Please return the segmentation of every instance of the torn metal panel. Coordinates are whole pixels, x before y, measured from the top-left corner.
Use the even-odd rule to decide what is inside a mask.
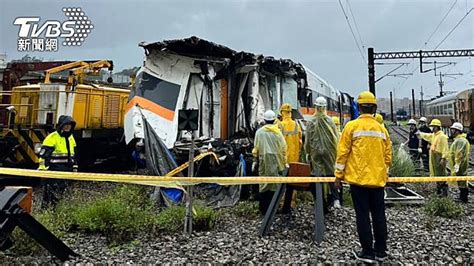
[[[177,110],[194,108],[200,110],[199,125],[199,135],[202,140],[223,137],[228,139],[241,138],[251,138],[262,120],[265,110],[272,109],[278,112],[282,103],[290,103],[297,110],[302,107],[312,107],[314,99],[320,95],[331,97],[335,91],[331,86],[301,65],[288,59],[277,59],[245,52],[237,52],[227,47],[194,37],[185,39],[173,40],[151,43],[140,43],[145,50],[146,58],[140,73],[147,73],[139,75],[130,99],[126,115],[126,140],[128,144],[135,138],[143,138],[143,124],[137,116],[137,104],[142,108],[142,112],[168,148],[174,148],[179,143],[185,143],[190,135],[177,132]],[[172,98],[173,105],[162,106],[160,100]],[[149,86],[149,80],[160,80],[153,86]],[[176,93],[167,93],[165,87]]]
[[[293,77],[285,76],[282,79],[281,85],[282,95],[282,102],[291,104],[292,107],[298,107],[297,94],[298,90],[298,86],[297,82]]]
[[[259,96],[260,85],[259,84],[259,74],[257,70],[251,71],[251,75],[249,87],[249,98],[248,96],[250,113],[249,112],[250,120],[250,127],[256,128],[255,127],[257,126],[258,122],[258,118],[263,116],[259,116],[260,112],[262,115],[265,110],[259,106],[260,97]]]
[[[237,52],[225,46],[221,45],[199,38],[195,36],[191,36],[193,37],[183,39],[171,40],[166,40],[161,42],[157,42],[151,43],[142,42],[138,45],[146,49],[147,54],[152,52],[150,51],[164,51],[168,53],[173,53],[189,57],[216,59],[231,58]]]
[[[177,120],[177,110],[188,107],[191,107],[203,110],[204,104],[202,100],[214,95],[213,80],[215,73],[223,68],[225,64],[217,63],[209,67],[205,61],[206,67],[203,67],[203,61],[198,61],[191,58],[175,54],[171,54],[166,52],[153,50],[149,52],[146,58],[145,63],[137,75],[135,86],[132,90],[129,100],[125,117],[125,132],[127,144],[137,138],[143,138],[143,124],[136,108],[141,108],[153,128],[164,142],[168,148],[173,148],[174,142],[178,139]],[[209,124],[214,126],[215,118],[210,121],[207,119],[201,120],[201,132],[204,136],[214,132],[218,132],[217,128],[208,129]],[[217,113],[215,108],[211,107],[212,113]],[[214,100],[209,102],[212,107]]]

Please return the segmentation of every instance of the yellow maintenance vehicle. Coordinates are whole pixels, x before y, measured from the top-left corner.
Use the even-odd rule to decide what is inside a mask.
[[[27,167],[31,168],[36,167],[38,160],[37,154],[45,137],[54,130],[59,116],[64,115],[71,115],[77,123],[74,132],[74,136],[78,145],[77,156],[79,167],[83,170],[96,162],[127,154],[123,138],[124,113],[130,90],[109,85],[86,83],[85,79],[86,75],[95,75],[106,67],[110,72],[113,68],[112,61],[103,60],[91,63],[82,61],[73,62],[46,70],[44,82],[36,84],[13,87],[11,92],[1,92],[9,95],[11,100],[9,104],[2,104],[0,108],[6,109],[8,117],[8,123],[4,126],[0,140],[0,163],[5,166]],[[53,75],[69,70],[66,82],[53,81]],[[110,76],[108,82],[111,83]]]

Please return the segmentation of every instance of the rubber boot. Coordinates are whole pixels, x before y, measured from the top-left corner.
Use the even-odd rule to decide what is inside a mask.
[[[461,202],[467,204],[468,202],[468,192],[469,194],[468,188],[459,188],[460,194],[460,198],[459,198]]]

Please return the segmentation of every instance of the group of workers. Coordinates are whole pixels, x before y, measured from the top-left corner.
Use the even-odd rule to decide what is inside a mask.
[[[291,105],[286,103],[281,106],[279,119],[273,110],[266,111],[264,115],[265,125],[256,131],[253,153],[256,159],[254,166],[258,167],[258,174],[261,176],[277,176],[282,175],[284,171],[288,169],[290,163],[300,162],[304,161],[310,163],[312,167],[312,175],[317,176],[333,176],[336,156],[336,148],[340,133],[333,119],[327,115],[326,111],[327,105],[327,100],[323,97],[316,98],[315,109],[315,113],[310,121],[306,125],[306,132],[304,144],[302,130],[300,124],[292,118],[292,109]],[[262,214],[266,212],[276,189],[276,185],[265,184],[261,184],[259,191],[259,207]],[[324,207],[331,205],[335,207],[340,207],[339,194],[334,184],[329,184],[327,190],[328,197]],[[293,197],[293,192],[292,187],[288,187],[285,195],[285,199],[282,210],[283,213],[291,213],[291,200]]]
[[[417,123],[414,119],[409,119],[410,131],[408,141],[402,144],[402,146],[407,145],[411,156],[413,160],[417,160],[421,154],[424,167],[429,169],[430,176],[445,176],[449,173],[453,176],[467,176],[470,156],[470,144],[464,133],[464,129],[462,124],[458,122],[454,122],[450,128],[451,135],[453,142],[449,147],[448,137],[442,130],[442,124],[440,120],[436,119],[432,119],[428,127],[426,117],[421,117]],[[459,201],[463,203],[468,203],[468,186],[467,181],[458,181],[459,193]],[[437,194],[440,196],[448,196],[448,184],[445,182],[437,182]]]
[[[264,113],[265,125],[256,131],[253,153],[256,159],[256,164],[259,176],[281,176],[289,166],[288,163],[296,161],[305,161],[311,165],[311,175],[316,177],[335,176],[337,181],[329,186],[326,203],[335,206],[340,206],[338,190],[342,188],[342,181],[349,184],[356,214],[357,229],[362,248],[361,252],[354,252],[355,257],[364,262],[384,261],[386,254],[387,227],[386,222],[384,199],[384,187],[388,178],[388,170],[391,164],[392,156],[392,146],[388,132],[382,124],[376,120],[377,103],[375,96],[366,90],[358,96],[358,106],[361,114],[358,119],[348,122],[341,133],[338,119],[329,117],[326,112],[327,104],[326,99],[322,97],[317,98],[315,102],[315,113],[307,123],[304,143],[301,129],[298,123],[291,118],[291,106],[284,104],[280,109],[282,121],[278,121],[275,113],[270,110]],[[260,212],[266,212],[276,187],[263,183],[260,187]],[[372,216],[372,224],[369,217]]]
[[[257,160],[258,175],[263,176],[282,176],[291,162],[305,162],[310,164],[312,170],[311,175],[316,177],[335,176],[335,184],[327,184],[329,188],[324,204],[331,204],[335,207],[339,205],[338,190],[342,188],[342,181],[349,184],[355,212],[358,235],[362,250],[354,253],[356,258],[365,262],[383,261],[387,255],[387,230],[384,199],[384,190],[392,160],[392,145],[389,134],[383,123],[383,117],[377,113],[377,100],[371,92],[363,91],[358,98],[359,118],[347,123],[341,133],[339,118],[329,118],[326,112],[327,101],[321,96],[315,101],[315,113],[306,125],[306,131],[303,144],[303,134],[298,122],[291,118],[291,105],[285,104],[280,108],[281,122],[273,111],[267,111],[264,116],[265,125],[256,132],[253,154]],[[466,176],[470,158],[470,145],[460,123],[453,123],[450,129],[454,140],[449,148],[448,137],[443,133],[441,122],[437,119],[432,119],[428,127],[426,117],[421,117],[418,122],[410,119],[410,137],[402,146],[407,144],[412,158],[420,158],[429,170],[431,176],[446,176],[449,170],[452,176]],[[266,212],[276,188],[274,185],[262,184],[260,188],[260,212]],[[467,182],[458,182],[460,190],[460,202],[468,203],[468,191]],[[447,196],[449,185],[445,182],[437,182],[437,193],[441,196]],[[287,196],[282,210],[289,210]]]
[[[306,125],[306,134],[303,142],[303,134],[300,124],[292,118],[292,106],[284,103],[280,109],[280,119],[271,109],[264,113],[264,125],[256,131],[254,142],[253,154],[256,160],[253,166],[260,176],[283,176],[289,167],[289,163],[300,162],[310,163],[311,175],[316,177],[335,176],[335,183],[327,184],[325,205],[340,208],[340,191],[343,181],[349,185],[355,211],[357,230],[362,250],[354,253],[356,258],[365,262],[383,261],[387,255],[387,230],[384,199],[384,190],[392,160],[392,145],[389,134],[383,123],[383,117],[376,113],[377,103],[375,95],[365,90],[357,98],[360,117],[346,124],[342,132],[339,119],[329,117],[326,111],[328,102],[322,97],[317,98],[315,104],[315,113]],[[409,120],[410,134],[407,144],[413,157],[419,154],[429,162],[430,176],[446,176],[448,168],[453,176],[466,176],[469,162],[470,145],[463,133],[463,125],[454,122],[450,129],[455,141],[448,148],[448,138],[441,129],[441,122],[434,118],[428,126],[426,118],[421,117],[418,124],[413,120]],[[40,170],[77,171],[75,156],[76,143],[72,134],[75,124],[71,116],[60,116],[56,131],[47,136],[43,143],[40,153]],[[56,204],[60,193],[68,186],[65,180],[53,180],[46,183],[43,199],[44,204]],[[259,190],[259,206],[262,213],[266,212],[276,189],[275,184],[261,184]],[[461,201],[467,202],[468,195],[467,182],[459,182]],[[447,196],[448,186],[446,182],[438,182],[437,191],[439,195]],[[283,211],[290,212],[290,203],[292,195],[291,191],[286,197]]]

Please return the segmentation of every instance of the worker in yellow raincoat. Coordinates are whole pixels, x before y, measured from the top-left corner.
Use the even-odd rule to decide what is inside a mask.
[[[375,116],[376,121],[378,122],[385,128],[384,120],[382,115],[380,113],[376,113]]]
[[[441,129],[441,121],[437,119],[433,119],[430,124],[433,133],[423,133],[419,131],[417,133],[420,137],[430,143],[429,158],[429,164],[430,176],[446,176],[446,168],[449,157],[448,137],[445,135]],[[447,196],[448,190],[448,184],[445,182],[437,182],[437,194],[441,196]]]
[[[324,97],[318,97],[315,102],[316,111],[312,118],[309,122],[307,126],[304,148],[307,155],[307,161],[311,163],[312,175],[318,177],[329,176],[333,176],[336,156],[336,150],[338,138],[338,134],[336,126],[331,118],[326,114],[327,102]],[[331,183],[326,186],[326,194],[327,196],[323,206],[326,212],[330,207],[331,205],[337,208],[341,208],[340,203],[338,190],[335,188],[334,183]]]
[[[338,130],[339,136],[341,133],[341,125],[339,117],[332,117],[332,119],[334,123],[336,126],[337,132]]]
[[[469,165],[470,151],[470,143],[466,138],[466,134],[463,134],[463,126],[460,122],[455,122],[451,127],[451,134],[455,141],[451,144],[449,154],[449,158],[451,173],[452,176],[467,176],[468,169]],[[460,194],[458,200],[464,203],[468,203],[468,190],[467,181],[458,181],[458,185]]]
[[[287,161],[287,146],[284,138],[277,124],[275,124],[276,115],[272,110],[268,110],[264,114],[265,125],[257,130],[254,141],[254,147],[252,152],[256,162],[253,166],[253,168],[257,167],[259,176],[280,176],[288,166]],[[262,214],[265,214],[271,202],[273,195],[277,188],[276,184],[261,184],[259,187],[259,209]]]
[[[375,96],[367,90],[358,95],[358,106],[361,114],[358,119],[348,122],[343,131],[337,149],[337,157],[335,167],[336,187],[341,187],[341,181],[349,183],[356,217],[357,230],[362,250],[354,253],[355,257],[362,262],[373,263],[384,260],[387,256],[387,229],[384,199],[384,190],[388,177],[388,173],[392,160],[392,145],[387,130],[378,123],[374,117],[377,107],[377,102]]]
[[[281,106],[280,111],[282,121],[279,124],[282,133],[285,139],[287,146],[287,163],[299,162],[302,144],[302,131],[300,125],[296,121],[292,119],[292,108],[290,104],[286,103]],[[296,194],[290,185],[289,187],[288,185],[285,195],[283,207],[281,212],[286,214],[291,213],[291,208],[296,208]]]

